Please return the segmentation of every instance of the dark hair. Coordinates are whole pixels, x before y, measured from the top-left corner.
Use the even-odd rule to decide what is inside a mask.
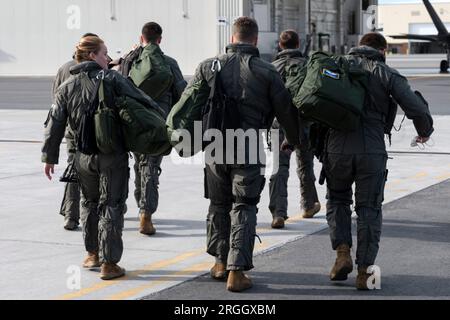
[[[282,50],[283,49],[296,49],[299,45],[299,37],[297,33],[293,30],[284,30],[280,35],[279,43]]]
[[[237,19],[235,21],[233,25],[233,34],[237,39],[239,41],[249,42],[253,41],[257,38],[258,34],[258,26],[256,20],[253,19],[249,17],[244,16]]]
[[[142,35],[147,42],[155,42],[161,37],[162,33],[162,29],[160,25],[158,23],[154,22],[148,22],[143,26],[142,31]]]
[[[375,32],[372,32],[365,34],[361,39],[359,44],[362,45],[368,46],[378,50],[386,49],[387,47],[387,42],[383,35],[379,33]]]
[[[90,37],[88,36],[94,37],[98,37],[98,35],[93,33],[86,33],[80,38]]]

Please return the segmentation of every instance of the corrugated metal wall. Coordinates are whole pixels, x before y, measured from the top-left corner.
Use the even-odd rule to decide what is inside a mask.
[[[229,44],[231,39],[232,31],[232,25],[235,19],[240,16],[244,15],[243,10],[243,0],[218,0],[217,10],[218,24],[218,52],[224,52],[225,46]]]
[[[199,62],[220,52],[230,41],[232,24],[235,18],[244,15],[254,16],[261,25],[259,43],[260,53],[270,59],[274,52],[279,32],[286,27],[296,28],[304,40],[309,28],[307,6],[308,0],[109,0],[0,0],[0,75],[54,75],[58,67],[70,59],[81,35],[87,32],[97,33],[105,40],[111,56],[115,58],[127,52],[138,40],[143,23],[154,20],[163,26],[163,39],[161,47],[165,53],[176,58],[185,74],[193,74]],[[319,32],[331,33],[330,46],[339,46],[342,41],[346,42],[345,33],[350,9],[355,10],[360,21],[360,0],[346,0],[343,15],[342,8],[336,5],[344,0],[311,0],[311,18],[316,24],[316,35],[314,43],[317,49]],[[341,13],[342,21],[337,17]]]
[[[157,21],[163,28],[163,40],[161,46],[165,53],[176,58],[185,74],[192,74],[200,61],[218,53],[216,0],[90,0],[0,0],[0,75],[54,75],[59,66],[70,59],[80,36],[87,32],[97,33],[106,41],[111,57],[117,57],[129,50],[133,44],[137,43],[143,24],[149,21]],[[238,10],[233,8],[232,15]]]

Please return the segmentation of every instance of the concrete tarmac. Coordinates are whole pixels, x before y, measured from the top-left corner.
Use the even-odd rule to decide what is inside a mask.
[[[129,188],[130,192],[124,232],[124,255],[120,264],[128,270],[127,277],[116,281],[107,282],[99,280],[98,271],[81,270],[80,265],[85,255],[81,231],[69,232],[62,229],[63,219],[58,213],[64,185],[57,181],[65,168],[65,145],[61,146],[61,158],[52,182],[45,179],[40,161],[40,149],[43,136],[43,123],[46,117],[50,99],[51,81],[43,79],[12,79],[0,78],[0,118],[0,215],[0,272],[3,276],[0,280],[0,299],[136,299],[148,296],[202,275],[208,271],[214,260],[205,253],[205,224],[208,202],[203,197],[203,165],[183,162],[176,154],[164,158],[160,189],[160,206],[154,217],[157,234],[151,238],[138,234],[137,208],[132,195],[134,189],[132,173]],[[415,133],[411,121],[406,120],[399,133],[394,133],[388,164],[390,175],[385,194],[386,212],[389,212],[389,203],[450,178],[450,124],[448,78],[435,75],[410,80],[414,86],[420,88],[425,97],[431,94],[430,108],[435,117],[435,134],[431,143],[422,150],[408,146]],[[305,270],[315,275],[310,281],[311,290],[328,290],[326,279],[333,257],[326,240],[326,233],[316,233],[327,228],[324,207],[314,219],[305,220],[300,217],[298,180],[292,160],[288,187],[289,197],[289,220],[285,230],[270,229],[271,216],[268,210],[268,187],[263,191],[258,218],[258,232],[263,242],[256,245],[256,252],[261,254],[277,248],[289,247],[291,242],[299,240],[294,246],[301,245],[310,265],[303,265],[300,271],[293,269],[295,285],[303,284]],[[449,233],[443,217],[435,214],[434,210],[448,210],[448,203],[441,206],[436,199],[429,211],[420,211],[435,222],[436,226],[411,219],[415,223],[392,222],[399,234],[391,240],[404,251],[414,232],[418,236],[422,229],[435,232],[426,234],[430,242],[445,243],[440,232]],[[384,262],[382,253],[379,258],[383,274],[388,277],[386,283],[403,274],[413,281],[418,274],[418,269],[404,269],[404,273],[393,267],[391,262]],[[296,287],[289,287],[284,273],[280,272],[278,283],[280,291],[294,290],[296,296],[303,297]],[[315,260],[308,256],[308,247],[314,248],[315,236],[319,236],[317,247],[320,252]],[[428,243],[419,251],[431,250],[445,259],[445,252]],[[268,275],[254,281],[259,285],[267,285],[274,270],[265,269]],[[424,264],[420,264],[428,274],[435,274],[436,265],[433,260],[429,268]],[[325,186],[318,186],[319,198],[325,207]],[[270,266],[272,259],[290,259],[291,252],[262,262]],[[435,298],[430,290],[424,290],[424,297]],[[79,276],[80,286],[76,286],[72,281]],[[317,176],[321,166],[316,162],[315,172]],[[439,274],[440,281],[447,281],[444,274]],[[257,257],[257,273],[261,265]],[[428,288],[436,283],[430,280]],[[395,124],[400,124],[400,114]],[[257,294],[261,299],[268,296]],[[414,292],[406,296],[416,296]]]

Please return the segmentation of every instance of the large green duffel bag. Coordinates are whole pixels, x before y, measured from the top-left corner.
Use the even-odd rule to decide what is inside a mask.
[[[181,98],[173,107],[167,118],[167,133],[171,143],[180,155],[180,156],[187,157],[191,156],[202,150],[202,115],[203,109],[208,99],[210,91],[210,87],[206,81],[199,81],[189,86],[183,93]],[[198,124],[200,137],[194,135],[194,123],[196,120]],[[182,141],[185,133],[190,134],[190,144],[186,141]],[[196,138],[199,143],[193,143]]]
[[[173,82],[173,77],[171,69],[158,45],[154,44],[148,44],[142,51],[137,59],[132,64],[129,76],[135,84],[138,87],[153,99],[156,100],[170,88]]]
[[[132,98],[127,96],[121,96],[116,99],[116,104],[119,110],[119,114],[121,123],[125,146],[128,151],[151,155],[153,156],[168,155],[171,150],[171,145],[168,139],[165,120],[162,115],[155,109],[149,108]]]
[[[293,98],[293,103],[299,110],[301,115],[305,118],[325,125],[340,131],[354,131],[359,125],[365,102],[369,76],[368,72],[358,66],[352,66],[344,56],[331,56],[322,52],[315,52],[311,56],[308,62],[306,70],[306,76],[299,76],[303,81],[297,92]]]

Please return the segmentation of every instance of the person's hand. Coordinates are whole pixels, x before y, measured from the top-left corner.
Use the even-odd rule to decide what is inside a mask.
[[[288,155],[290,155],[294,150],[294,146],[293,146],[287,142],[286,138],[282,143],[280,149],[280,150]]]
[[[45,164],[44,170],[45,174],[49,180],[52,180],[52,176],[50,175],[54,174],[54,164]]]
[[[420,137],[419,135],[416,139],[417,144],[418,143],[422,143],[422,144],[427,142],[430,138],[431,137]]]

